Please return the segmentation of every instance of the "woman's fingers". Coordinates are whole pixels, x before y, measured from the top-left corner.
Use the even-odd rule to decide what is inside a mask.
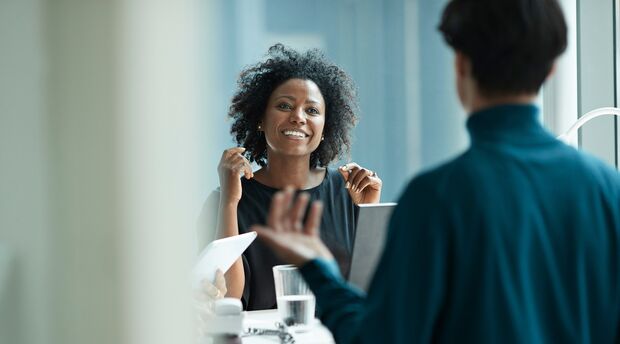
[[[349,189],[354,192],[359,192],[368,186],[374,183],[378,180],[378,178],[375,173],[367,169],[362,167],[354,162],[350,162],[340,167],[340,172],[345,178],[346,182],[345,187]],[[373,180],[375,177],[377,180]]]
[[[216,299],[221,298],[221,291],[213,284],[207,280],[203,280],[203,288],[206,293],[207,297],[211,299]]]
[[[358,192],[362,191],[372,183],[371,177],[366,177],[358,184],[357,188]]]
[[[219,290],[222,297],[227,293],[227,290],[226,283],[224,275],[222,271],[218,269],[216,272],[215,285],[215,287]]]
[[[357,189],[358,185],[362,178],[366,175],[365,172],[366,170],[362,168],[358,167],[355,167],[350,174],[348,182],[349,186],[349,189],[354,192],[355,192],[359,191]]]
[[[242,166],[242,171],[246,179],[250,179],[253,178],[253,173],[251,165],[249,161],[244,157],[241,158],[243,159]]]
[[[345,187],[351,191],[356,193],[360,192],[370,185],[380,185],[381,181],[377,175],[372,171],[362,167],[354,162],[350,162],[340,167],[339,171],[344,177],[346,182]]]
[[[230,148],[223,151],[220,161],[220,165],[224,165],[233,158],[237,156],[243,156],[243,151],[244,153],[246,149],[243,147],[232,147],[234,148]]]
[[[345,170],[350,171],[357,168],[360,168],[360,165],[355,162],[349,162],[341,167],[341,169]]]
[[[355,181],[355,177],[359,174],[360,170],[360,168],[356,167],[352,169],[349,175],[349,179],[347,181],[346,187],[352,191],[354,192],[356,191],[355,187],[356,185],[354,181]]]
[[[246,158],[239,154],[235,156],[231,156],[228,164],[233,171],[239,175],[243,174],[246,179],[249,179],[253,177],[253,173],[252,168],[250,162]]]
[[[228,157],[236,154],[240,154],[244,152],[245,152],[246,148],[242,147],[233,147],[228,149],[227,149],[223,152],[222,157],[222,159],[224,159]]]
[[[347,165],[342,165],[338,170],[341,174],[346,182],[348,180],[349,176],[349,168],[348,170]]]
[[[370,182],[369,178],[373,175],[373,172],[363,168],[360,168],[356,173],[351,182],[352,187],[355,192],[359,192],[363,189],[361,184],[366,180]]]
[[[340,173],[343,175],[344,179],[348,182],[345,186],[347,188],[351,187],[350,186],[350,182],[351,174],[361,167],[355,162],[351,162],[344,165],[339,168]]]

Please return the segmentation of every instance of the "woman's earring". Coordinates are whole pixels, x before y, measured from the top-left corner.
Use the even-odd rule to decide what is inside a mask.
[[[262,126],[260,125],[259,124],[257,128],[259,132],[260,131],[262,130]]]
[[[324,136],[322,136],[321,139],[321,141],[324,141]]]

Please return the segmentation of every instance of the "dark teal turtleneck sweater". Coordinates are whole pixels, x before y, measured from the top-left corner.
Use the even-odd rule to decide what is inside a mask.
[[[367,296],[352,288],[341,278],[333,261],[315,260],[303,266],[301,271],[316,295],[322,321],[332,332],[338,343],[463,343],[618,343],[620,339],[620,174],[612,168],[558,141],[539,124],[537,108],[531,105],[504,105],[483,110],[471,115],[467,122],[472,147],[456,159],[414,178],[403,193],[391,219],[385,249]]]

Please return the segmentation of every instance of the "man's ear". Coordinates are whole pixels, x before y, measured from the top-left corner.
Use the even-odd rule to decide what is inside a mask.
[[[557,63],[555,60],[551,67],[545,79],[545,83],[547,81],[555,74],[556,70]]]
[[[462,78],[465,77],[471,73],[471,64],[469,58],[462,53],[463,52],[455,51],[455,69],[458,76]]]

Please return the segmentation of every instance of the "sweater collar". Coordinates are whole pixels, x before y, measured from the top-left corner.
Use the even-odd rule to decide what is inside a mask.
[[[473,144],[485,142],[492,142],[514,144],[538,144],[546,142],[553,141],[555,137],[545,130],[539,120],[539,109],[533,104],[507,104],[486,108],[471,114],[467,121],[467,127]]]

